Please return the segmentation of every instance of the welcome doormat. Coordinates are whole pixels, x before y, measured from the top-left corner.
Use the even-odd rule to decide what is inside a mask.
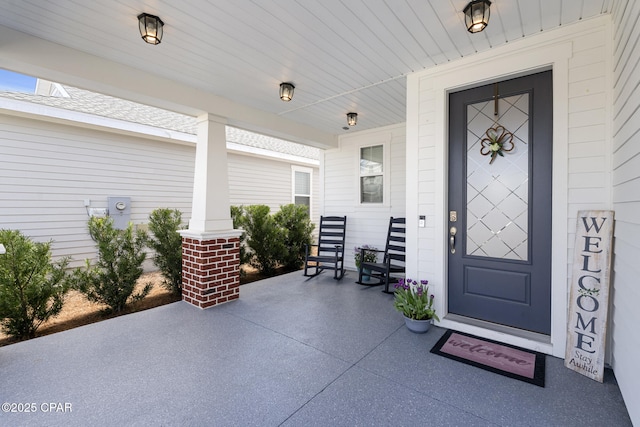
[[[537,352],[455,331],[447,330],[431,350],[432,353],[487,370],[495,373],[543,387],[545,380],[545,355]]]

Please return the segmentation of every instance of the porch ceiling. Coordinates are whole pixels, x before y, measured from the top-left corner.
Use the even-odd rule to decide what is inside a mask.
[[[358,112],[358,125],[351,130],[363,130],[405,121],[406,75],[564,25],[612,12],[615,0],[493,0],[490,24],[484,32],[473,35],[465,31],[462,11],[469,0],[363,0],[283,1],[125,0],[82,1],[66,0],[8,0],[0,2],[0,25],[70,48],[135,68],[196,89],[201,93],[215,95],[333,135],[345,132],[347,111]],[[136,15],[142,12],[159,15],[165,23],[163,42],[156,46],[147,45],[139,37]],[[286,103],[278,99],[278,85],[285,80],[296,85],[293,101]]]

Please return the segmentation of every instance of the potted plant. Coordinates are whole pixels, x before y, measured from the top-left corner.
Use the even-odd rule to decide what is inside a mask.
[[[361,270],[361,262],[373,263],[377,262],[377,258],[378,250],[374,247],[366,244],[359,247],[354,247],[354,256],[355,264],[358,270]],[[362,281],[369,281],[370,277],[368,273],[371,271],[365,268],[363,271]]]
[[[429,293],[428,284],[427,280],[418,281],[410,279],[399,279],[394,291],[394,307],[403,314],[406,326],[413,332],[419,333],[423,333],[427,331],[433,319],[440,320],[433,307],[434,295]]]

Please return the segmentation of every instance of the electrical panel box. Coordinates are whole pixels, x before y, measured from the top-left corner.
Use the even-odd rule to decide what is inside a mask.
[[[119,229],[126,229],[130,221],[131,211],[131,201],[130,197],[108,197],[108,214],[113,220],[114,228]]]

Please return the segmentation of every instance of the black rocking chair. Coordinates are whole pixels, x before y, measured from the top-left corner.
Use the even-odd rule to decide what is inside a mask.
[[[389,284],[397,279],[391,275],[405,274],[405,241],[406,223],[405,218],[396,218],[390,217],[387,239],[384,251],[377,250],[376,252],[384,253],[382,262],[367,262],[361,261],[360,265],[358,283],[362,285],[385,285],[383,292],[388,293],[393,293],[393,291],[389,291]],[[377,281],[371,284],[366,282],[362,282],[363,272],[364,268],[370,270],[369,276]],[[361,248],[360,259],[364,260],[366,251],[370,252],[374,250]]]
[[[308,244],[305,248],[305,255],[304,276],[309,277],[314,277],[323,270],[327,269],[334,270],[334,279],[339,280],[344,276],[344,254],[346,223],[347,217],[335,216],[321,216],[320,221],[318,243],[317,245],[310,245],[317,247],[317,254],[312,256]],[[315,274],[308,274],[308,269],[315,268]]]

